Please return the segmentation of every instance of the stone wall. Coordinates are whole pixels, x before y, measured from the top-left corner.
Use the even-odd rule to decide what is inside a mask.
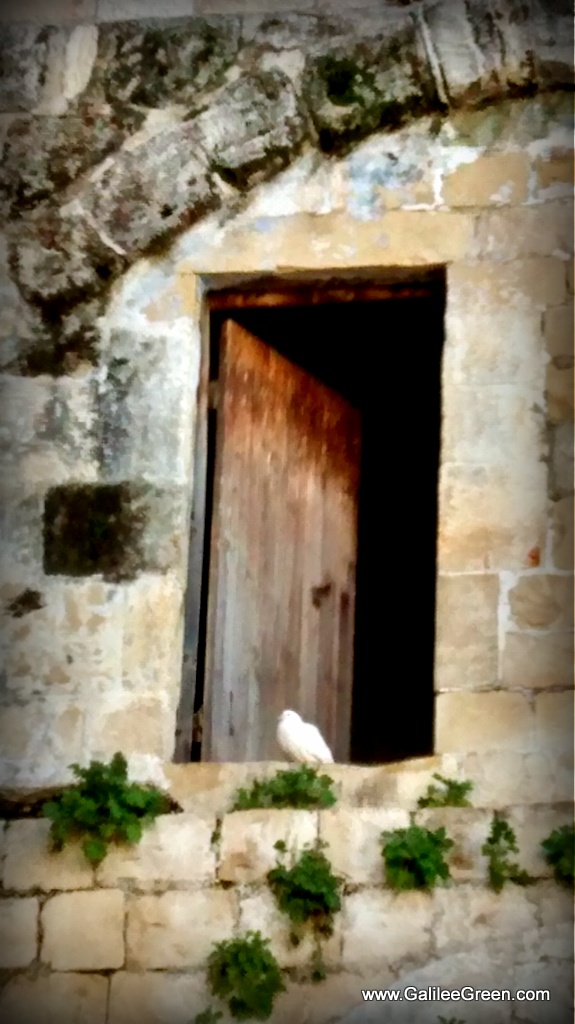
[[[252,811],[227,813],[235,787],[281,766],[171,766],[169,788],[184,812],[160,817],[135,849],[113,849],[94,872],[75,845],[58,854],[47,853],[48,821],[11,820],[0,834],[2,855],[0,922],[0,954],[5,984],[0,997],[0,1014],[7,1024],[189,1024],[206,1006],[220,1006],[207,989],[205,963],[214,942],[260,928],[285,973],[286,992],[277,999],[272,1024],[329,1024],[352,1012],[356,1022],[382,1019],[366,1015],[360,990],[375,987],[431,986],[523,989],[550,988],[550,1003],[442,1003],[407,1004],[386,1012],[386,1021],[436,1022],[439,1014],[456,1014],[467,1022],[540,1024],[568,1021],[572,970],[572,895],[553,880],[538,845],[554,828],[572,821],[572,805],[550,788],[542,805],[537,796],[508,807],[505,793],[477,774],[472,807],[414,810],[434,771],[441,768],[453,777],[472,777],[463,762],[448,756],[377,769],[336,767],[332,770],[340,800],[334,809],[318,811]],[[334,935],[323,944],[327,979],[314,985],[309,979],[313,945],[308,937],[296,948],[290,945],[288,921],[279,913],[264,877],[276,861],[275,841],[282,838],[295,851],[318,838],[324,839],[333,870],[345,880],[342,911],[336,916]],[[456,843],[448,856],[453,881],[429,893],[392,891],[384,882],[379,837],[383,830],[406,827],[412,810],[417,823],[433,829],[443,825]],[[498,895],[486,885],[486,861],[480,849],[488,834],[494,806],[504,810],[519,839],[518,861],[536,880],[526,889],[508,883]]]

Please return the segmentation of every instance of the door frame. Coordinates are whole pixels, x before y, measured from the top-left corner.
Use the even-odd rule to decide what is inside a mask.
[[[210,277],[203,282],[200,322],[200,343],[201,351],[193,465],[193,490],[189,531],[188,564],[185,610],[183,660],[180,700],[178,707],[174,759],[177,763],[189,763],[194,727],[194,710],[199,659],[200,619],[205,586],[209,586],[209,574],[206,570],[210,525],[207,521],[208,493],[214,486],[214,480],[208,478],[208,422],[210,410],[217,400],[210,386],[212,341],[211,332],[211,312],[241,310],[247,308],[293,306],[310,306],[320,304],[427,298],[436,297],[439,287],[444,287],[444,265],[418,268],[408,267],[388,268],[385,272],[355,269],[348,274],[323,272],[319,274],[296,272],[288,277],[244,275],[230,283],[228,275],[221,275],[219,280]]]

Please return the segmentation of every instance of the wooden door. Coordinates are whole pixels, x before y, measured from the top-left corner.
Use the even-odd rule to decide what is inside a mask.
[[[221,336],[217,435],[212,525],[204,713],[204,760],[239,761],[283,759],[275,739],[277,716],[287,707],[318,724],[337,760],[348,761],[351,709],[360,439],[360,414],[347,401],[233,321],[226,320]]]

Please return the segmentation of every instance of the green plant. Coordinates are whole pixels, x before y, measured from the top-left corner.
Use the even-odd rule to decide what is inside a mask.
[[[382,851],[385,861],[385,874],[388,885],[397,890],[422,889],[432,889],[440,880],[447,880],[450,876],[449,868],[443,856],[453,845],[453,840],[447,837],[443,826],[434,831],[412,824],[409,827],[382,834]]]
[[[208,1008],[195,1016],[194,1024],[217,1024],[223,1015],[222,1010],[213,1010],[212,1008]]]
[[[250,1019],[265,1020],[270,1016],[276,995],[285,990],[278,964],[268,947],[269,940],[263,938],[260,932],[249,931],[242,937],[217,943],[208,959],[208,979],[211,986],[212,994],[226,1001],[233,1017],[239,1020]]]
[[[515,833],[505,818],[495,812],[493,816],[490,833],[481,850],[488,860],[488,877],[491,888],[497,892],[501,891],[506,881],[510,881],[518,885],[525,886],[534,881],[525,870],[520,869],[517,863],[509,860],[509,854],[518,852],[518,848]]]
[[[292,923],[291,941],[295,946],[301,941],[302,929],[308,922],[317,937],[332,935],[333,928],[333,915],[342,908],[340,892],[344,881],[333,874],[330,862],[323,851],[324,844],[317,842],[314,848],[305,849],[290,869],[279,860],[276,867],[268,872],[267,878],[280,910],[288,915]],[[279,841],[274,846],[283,855],[286,851],[285,843]]]
[[[546,861],[553,869],[555,879],[562,884],[573,887],[574,883],[575,839],[575,826],[571,824],[558,827],[541,843]]]
[[[459,781],[443,777],[438,773],[434,773],[432,777],[442,784],[443,789],[433,784],[429,785],[426,793],[418,799],[418,808],[451,806],[466,807],[472,806],[466,795],[473,789],[473,783],[467,780]]]
[[[332,790],[333,781],[328,775],[318,775],[318,770],[307,765],[303,765],[295,769],[278,771],[275,776],[267,780],[254,780],[251,789],[239,788],[232,810],[244,810],[258,808],[290,808],[310,809],[332,807],[336,802],[336,797]]]
[[[82,848],[87,859],[96,867],[104,858],[110,842],[124,842],[135,845],[140,839],[144,828],[153,822],[154,818],[173,809],[170,799],[155,788],[129,782],[127,776],[127,762],[122,753],[117,751],[109,765],[93,760],[87,769],[75,764],[70,765],[79,784],[68,787],[57,797],[42,804],[42,814],[51,820],[50,836],[51,848],[59,852],[70,839],[83,837]]]

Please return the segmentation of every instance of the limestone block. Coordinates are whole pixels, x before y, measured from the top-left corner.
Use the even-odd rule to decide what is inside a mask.
[[[0,995],[0,1013],[3,1020],[12,1024],[57,1024],[106,1024],[106,1007],[109,982],[107,978],[83,973],[52,973],[32,979],[20,974],[10,979]]]
[[[99,0],[97,8],[97,19],[99,23],[158,17],[158,7],[153,0],[120,0],[116,2],[112,0]],[[196,13],[196,0],[165,0],[162,6],[161,14],[163,18],[180,17],[189,17]]]
[[[574,373],[572,367],[562,368],[550,364],[547,368],[546,383],[547,414],[550,423],[574,422]]]
[[[157,972],[143,973],[133,973],[118,971],[111,977],[108,1024],[187,1024],[212,1003],[213,998],[207,989],[205,973],[178,975]]]
[[[566,259],[570,257],[573,245],[572,236],[569,225],[573,222],[573,210],[572,201],[555,201],[532,206],[514,208],[483,213],[478,218],[474,252],[479,259],[511,260],[534,256],[561,256]]]
[[[560,195],[572,196],[574,181],[574,165],[572,149],[557,146],[552,148],[548,153],[536,157],[532,164],[532,170],[535,175],[535,194],[539,197],[544,197]]]
[[[532,549],[543,550],[547,523],[544,464],[512,466],[457,464],[445,462],[440,470],[439,497],[438,565],[440,573],[522,568],[530,566]]]
[[[89,888],[93,883],[93,870],[83,853],[78,843],[66,844],[62,851],[55,853],[50,851],[49,840],[50,821],[45,819],[37,820],[23,820],[11,821],[6,834],[6,852],[2,880],[5,889],[24,892],[37,887],[45,891],[81,889]]]
[[[153,696],[141,695],[137,697],[124,697],[102,704],[90,712],[90,716],[86,723],[86,744],[93,757],[107,760],[118,750],[128,750],[132,753],[154,755],[168,760],[172,755],[175,726],[175,713],[161,700]]]
[[[574,429],[572,423],[564,423],[550,428],[550,438],[551,458],[549,470],[549,487],[550,497],[554,500],[573,494],[574,486],[574,470],[573,466],[574,442]]]
[[[202,965],[211,950],[213,943],[230,937],[235,927],[237,898],[235,892],[219,889],[190,892],[168,892],[161,895],[150,895],[132,898],[128,908],[127,947],[127,967],[132,970],[159,969],[178,969]]]
[[[499,580],[495,574],[441,575],[437,579],[436,602],[436,624],[435,685],[437,690],[470,688],[493,685],[497,681]]]
[[[171,683],[174,691],[168,695],[176,701],[179,697],[182,645],[183,594],[182,585],[172,576],[160,576],[145,574],[129,584],[123,618],[122,683],[125,691],[142,692],[151,692],[156,688],[158,679],[164,679],[164,689]],[[156,628],[159,620],[162,624],[162,630]]]
[[[531,804],[565,801],[572,797],[573,755],[541,751],[534,751],[526,754],[504,750],[492,750],[487,758],[483,753],[468,753],[461,758],[460,771],[462,777],[473,780],[472,802],[475,807],[504,807],[518,803]]]
[[[286,987],[287,991],[279,995],[274,1005],[273,1024],[291,1024],[295,1021],[311,1024],[325,1024],[330,1021],[337,1021],[357,1004],[358,995],[366,985],[366,979],[359,974],[346,971],[335,974],[330,974],[319,984],[287,981]],[[383,987],[390,983],[393,977],[392,972],[381,963],[370,978],[369,985]]]
[[[118,969],[124,965],[124,894],[118,890],[99,890],[97,891],[64,893],[50,897],[43,907],[41,918],[44,936],[40,958],[55,970],[65,971]]]
[[[534,748],[534,716],[528,699],[520,694],[501,691],[490,691],[478,693],[451,692],[438,694],[436,698],[436,750],[441,751],[492,751],[500,749],[523,752]]]
[[[573,497],[565,497],[553,503],[552,510],[552,558],[554,567],[561,570],[572,570],[575,562],[574,553],[574,526],[575,520],[574,501]]]
[[[454,263],[447,271],[447,290],[453,306],[460,306],[466,309],[473,308],[475,314],[499,308],[544,308],[564,303],[566,295],[565,266],[561,259],[553,257],[532,257],[503,263],[482,261],[475,263]]]
[[[25,968],[36,958],[38,941],[37,937],[38,925],[38,900],[34,898],[9,898],[0,900],[0,967],[4,969]]]
[[[374,972],[382,963],[393,968],[406,959],[422,963],[431,953],[431,927],[433,904],[430,894],[414,891],[398,893],[373,889],[366,889],[346,897],[343,915],[343,962],[348,970],[355,970],[366,978],[373,977]]]
[[[508,820],[515,833],[519,852],[514,859],[531,875],[537,878],[551,878],[553,873],[552,869],[546,861],[540,844],[558,827],[573,824],[573,807],[568,803],[564,804],[523,806],[513,807],[506,815]]]
[[[277,852],[273,845],[279,840],[285,841],[288,851],[301,852],[307,844],[313,844],[317,838],[318,820],[317,812],[281,809],[272,811],[266,810],[239,811],[225,816],[223,822],[218,876],[221,881],[245,883],[263,879],[267,873],[277,863]]]
[[[543,440],[544,416],[542,411],[537,411],[537,402],[541,397],[540,390],[512,385],[493,385],[479,389],[475,386],[455,386],[443,391],[442,449],[444,461],[482,465],[501,464],[530,466],[546,453]]]
[[[0,11],[0,22],[14,22],[46,24],[54,25],[78,22],[88,22],[95,19],[97,0],[49,0],[49,6],[45,0],[25,0],[24,3],[18,0],[6,0]]]
[[[570,962],[564,958],[546,961],[539,957],[534,959],[532,963],[515,966],[510,977],[511,989],[549,991],[551,1000],[530,1002],[529,1019],[534,1024],[553,1024],[557,1021],[570,1020],[574,1000],[572,958],[571,953]]]
[[[544,336],[546,349],[548,353],[558,364],[560,359],[562,366],[565,362],[573,360],[574,340],[574,317],[573,302],[565,305],[554,307],[547,310],[544,315]]]
[[[61,698],[50,703],[49,715],[45,701],[36,699],[25,704],[3,707],[0,717],[0,750],[3,760],[8,763],[12,760],[28,762],[30,766],[43,764],[42,778],[50,773],[54,764],[60,766],[81,760],[84,754],[84,714],[82,709]]]
[[[257,930],[270,939],[270,949],[282,968],[300,967],[307,968],[311,971],[315,946],[314,936],[309,930],[298,946],[294,946],[290,941],[291,923],[289,917],[280,911],[271,890],[267,887],[254,889],[241,897],[240,904],[239,931]],[[340,912],[334,916],[334,931],[331,937],[322,941],[322,955],[327,969],[337,969],[341,963],[342,930]]]
[[[373,885],[381,884],[383,880],[383,863],[380,838],[383,831],[407,827],[409,823],[408,812],[400,808],[375,807],[369,808],[358,808],[339,807],[319,812],[319,830],[320,838],[329,844],[326,854],[331,862],[334,873],[344,878],[345,882],[354,885],[366,884]]]
[[[486,809],[448,807],[417,809],[414,823],[423,827],[434,831],[441,827],[445,828],[447,836],[453,840],[454,845],[445,856],[449,866],[451,878],[455,881],[476,881],[485,879],[485,860],[481,853],[481,847],[488,836],[491,822],[491,812]],[[472,790],[469,799],[473,803],[474,794]]]
[[[509,309],[495,305],[489,310],[476,310],[471,318],[467,309],[454,302],[448,287],[445,321],[445,339],[442,372],[444,382],[474,386],[490,384],[528,385],[542,387],[544,375],[540,316],[536,311],[527,309]],[[554,311],[548,310],[546,316]]]
[[[11,584],[14,588],[7,597],[11,599],[27,587],[38,589],[43,578],[42,562],[43,558],[43,491],[24,485],[19,479],[18,484],[9,489],[5,475],[2,484],[2,507],[0,511],[0,534],[2,541],[0,548],[0,578],[5,586]]]
[[[106,887],[115,887],[125,880],[135,883],[137,889],[156,889],[160,886],[202,885],[215,880],[215,853],[211,845],[211,838],[215,823],[191,814],[161,815],[146,831],[136,847],[119,847],[111,849],[97,870],[96,877],[97,884]]]
[[[573,622],[573,584],[570,576],[562,574],[532,574],[519,577],[516,583],[509,592],[509,602],[511,617],[514,624],[521,629],[543,629],[568,630]]]
[[[530,898],[538,908],[541,921],[541,956],[572,960],[573,938],[573,896],[568,887],[560,886],[554,881],[539,883],[529,894]]]
[[[561,692],[540,693],[536,698],[535,707],[537,749],[550,752],[570,754],[573,750],[574,694],[572,690]]]
[[[509,632],[505,634],[502,660],[501,679],[502,685],[511,689],[528,689],[567,688],[573,685],[573,636],[568,633],[543,633],[539,634]]]
[[[528,155],[523,152],[495,152],[479,156],[471,163],[461,165],[446,175],[443,180],[442,191],[443,200],[448,206],[455,207],[463,206],[481,207],[511,203],[520,204],[526,201],[528,194],[528,184],[530,168]]]
[[[485,885],[477,886],[459,886],[444,890],[436,889],[433,894],[434,910],[433,925],[437,954],[441,956],[459,953],[467,949],[484,950],[495,958],[521,962],[538,958],[539,933],[535,908],[527,899],[523,888],[507,883],[500,893],[496,893]]]

